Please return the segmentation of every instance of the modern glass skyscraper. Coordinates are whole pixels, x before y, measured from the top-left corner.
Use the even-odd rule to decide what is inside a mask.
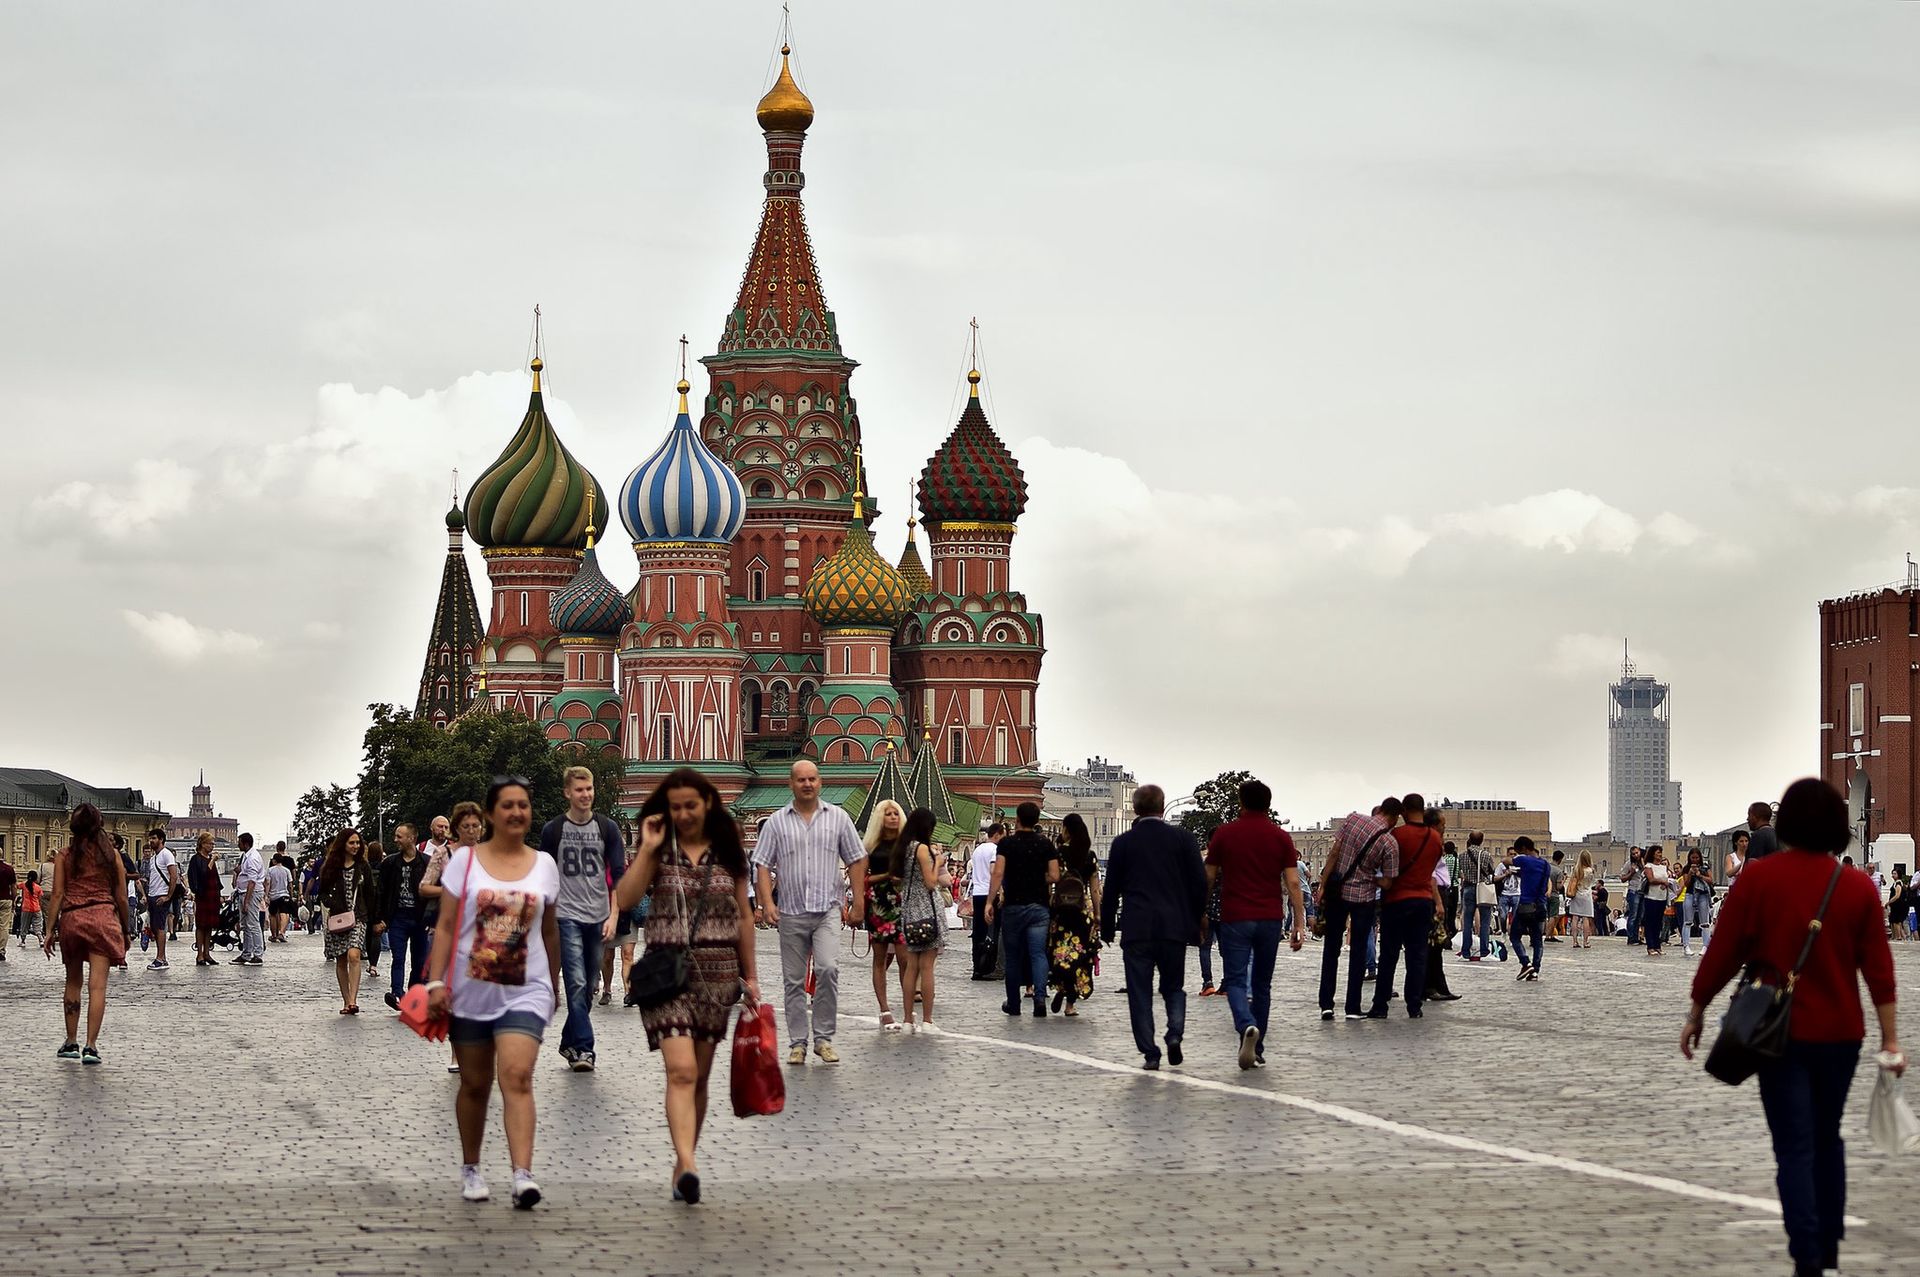
[[[1609,686],[1609,813],[1614,841],[1639,846],[1674,838],[1683,832],[1680,783],[1670,779],[1670,736],[1671,686],[1638,674],[1624,651],[1621,680]]]

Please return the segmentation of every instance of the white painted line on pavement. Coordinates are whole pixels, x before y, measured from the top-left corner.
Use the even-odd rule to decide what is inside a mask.
[[[1029,1053],[1118,1075],[1136,1077],[1170,1085],[1177,1084],[1294,1108],[1351,1125],[1450,1148],[1573,1173],[1778,1216],[1783,1212],[1776,1200],[1721,1190],[1667,1177],[1632,1172],[1584,1160],[1503,1145],[1428,1129],[1344,1106],[1273,1091],[1232,1084],[1166,1069],[1151,1071],[1041,1044],[967,1033],[941,1027],[932,1035]],[[1844,1221],[1848,1227],[1867,1227],[1868,1220],[1848,1215]],[[842,1019],[878,1025],[877,1017],[842,1016]]]
[[[1641,972],[1633,972],[1614,969],[1596,969],[1598,974],[1606,974],[1626,978],[1642,979],[1647,978],[1647,973]]]

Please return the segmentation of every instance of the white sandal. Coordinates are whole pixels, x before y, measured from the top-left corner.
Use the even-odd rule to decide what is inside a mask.
[[[882,1010],[880,1014],[880,1027],[883,1032],[892,1032],[896,1033],[902,1031],[902,1025],[896,1022],[890,1010]]]

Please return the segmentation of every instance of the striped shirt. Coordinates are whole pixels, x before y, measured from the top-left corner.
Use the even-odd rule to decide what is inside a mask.
[[[844,903],[841,868],[866,858],[867,853],[851,819],[841,808],[822,802],[810,821],[800,815],[790,803],[768,818],[761,827],[753,859],[755,865],[772,867],[776,878],[775,904],[783,913],[814,914],[837,911]]]
[[[1395,877],[1398,872],[1398,843],[1386,832],[1387,826],[1380,818],[1353,812],[1343,821],[1330,854],[1333,872],[1345,875],[1340,888],[1342,901],[1353,904],[1371,904],[1379,894],[1376,879],[1380,877]]]

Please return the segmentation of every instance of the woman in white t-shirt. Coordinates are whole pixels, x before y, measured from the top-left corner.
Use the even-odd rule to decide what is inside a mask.
[[[484,805],[491,836],[471,848],[453,853],[441,874],[441,917],[428,963],[429,1010],[452,1014],[449,1036],[461,1069],[456,1114],[462,1150],[462,1196],[469,1201],[485,1201],[490,1192],[478,1165],[492,1086],[497,1076],[513,1173],[513,1205],[529,1210],[542,1195],[531,1174],[536,1117],[530,1076],[559,995],[561,974],[558,928],[554,907],[560,886],[556,862],[524,841],[532,819],[530,790],[519,778],[501,778],[490,785]]]
[[[1674,879],[1662,849],[1656,846],[1649,849],[1644,869],[1645,881],[1642,890],[1642,934],[1649,958],[1662,956],[1662,946],[1666,925],[1665,913],[1674,891]]]

